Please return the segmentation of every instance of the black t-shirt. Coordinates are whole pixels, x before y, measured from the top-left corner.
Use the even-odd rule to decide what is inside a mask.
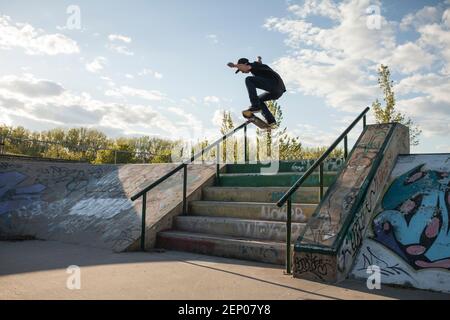
[[[255,63],[250,63],[251,68],[252,67],[250,71],[253,75],[261,77],[268,79],[273,80],[277,83],[280,89],[284,92],[286,91],[286,88],[282,79],[279,74],[272,69],[267,65],[257,62],[253,62]]]

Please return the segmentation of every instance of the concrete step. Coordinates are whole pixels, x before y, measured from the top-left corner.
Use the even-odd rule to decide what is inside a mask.
[[[273,165],[270,163],[252,163],[248,164],[228,164],[226,167],[226,173],[261,173],[261,170],[270,168]],[[303,172],[310,168],[315,161],[315,159],[307,159],[309,160],[286,161],[282,161],[278,162],[278,172]],[[343,165],[344,161],[343,159],[330,159],[324,162],[324,171],[336,171],[340,170]]]
[[[281,265],[285,264],[286,245],[282,242],[262,241],[225,236],[221,236],[206,234],[191,233],[179,231],[167,231],[158,233],[156,247],[171,250],[192,252],[200,254],[211,255],[230,258],[255,261]]]
[[[281,186],[290,187],[304,174],[300,172],[296,173],[289,172],[291,173],[279,173],[275,175],[264,175],[252,173],[244,173],[222,174],[220,175],[219,186],[229,186],[252,187],[258,187]],[[319,172],[315,172],[309,176],[303,184],[303,187],[315,187],[319,186]],[[330,186],[335,180],[338,172],[324,172],[324,186]]]
[[[289,188],[287,187],[207,187],[203,189],[203,200],[212,201],[225,201],[248,202],[264,202],[273,203],[278,201]],[[318,203],[319,197],[319,187],[300,187],[293,196],[293,202],[300,203]],[[324,188],[325,193],[328,188]]]
[[[285,222],[242,219],[219,217],[189,216],[179,216],[174,218],[173,229],[181,231],[184,231],[196,233],[202,233],[246,238],[251,239],[277,241],[284,241],[286,238],[286,226]],[[296,241],[305,226],[303,223],[292,223],[292,242]]]
[[[189,203],[189,214],[197,216],[224,217],[246,219],[251,219],[273,221],[286,221],[286,205],[279,209],[274,203],[242,202],[214,201],[193,201]],[[292,222],[306,222],[311,216],[318,204],[298,204],[292,203]]]

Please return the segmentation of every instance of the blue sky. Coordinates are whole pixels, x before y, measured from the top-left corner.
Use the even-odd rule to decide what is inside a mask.
[[[300,136],[305,145],[329,144],[357,114],[380,94],[376,82],[376,67],[383,62],[391,67],[396,85],[398,107],[415,121],[424,130],[419,147],[414,147],[413,152],[450,152],[450,81],[450,1],[418,1],[404,0],[388,1],[350,0],[342,1],[320,0],[290,1],[175,1],[12,1],[0,3],[0,87],[0,124],[19,125],[38,130],[60,127],[84,126],[97,128],[112,136],[160,135],[165,137],[194,139],[217,136],[221,109],[232,111],[236,122],[241,122],[240,110],[249,105],[244,84],[245,75],[235,75],[225,64],[244,56],[254,60],[259,55],[279,72],[286,81],[289,92],[278,101],[283,106],[284,124],[292,134]],[[65,12],[71,4],[79,7],[81,20],[80,29],[68,29],[67,22],[71,15]],[[377,18],[380,26],[369,28],[366,23],[372,17]],[[380,8],[380,16],[372,16],[370,8]]]

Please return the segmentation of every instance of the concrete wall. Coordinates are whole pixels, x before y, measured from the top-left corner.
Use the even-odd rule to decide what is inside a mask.
[[[123,251],[133,245],[140,236],[141,228],[141,201],[133,203],[128,198],[176,166],[172,164],[124,165],[103,165],[97,166],[86,164],[42,162],[16,160],[8,161],[2,160],[0,164],[0,238],[4,239],[27,236],[45,240],[54,240],[113,249],[115,251]],[[167,223],[159,224],[166,216],[181,213],[182,171],[158,187],[148,195],[147,216],[147,228],[157,230],[168,227]],[[191,165],[188,171],[188,195],[195,196],[202,185],[211,180],[215,172],[215,166]]]
[[[409,153],[409,133],[406,127],[397,124],[369,125],[350,154],[347,164],[340,173],[336,181],[328,190],[315,215],[308,224],[304,237],[295,245],[294,262],[294,276],[304,278],[332,282],[337,282],[345,279],[353,263],[362,242],[374,205],[381,194],[384,186],[394,165],[398,153]],[[315,261],[315,263],[305,264],[310,268],[305,267],[303,261]],[[319,267],[327,272],[318,273]],[[323,262],[322,267],[317,262]],[[297,267],[303,265],[302,269]]]
[[[381,283],[389,283],[439,291],[450,292],[450,243],[449,224],[450,202],[450,154],[442,155],[412,155],[399,157],[382,199],[376,208],[369,231],[357,259],[352,274],[355,277],[364,279],[368,277],[367,268],[372,265],[376,265],[381,268]]]

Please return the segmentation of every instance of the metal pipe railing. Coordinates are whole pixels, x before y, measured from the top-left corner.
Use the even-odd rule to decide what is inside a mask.
[[[292,195],[300,186],[314,171],[331,153],[342,140],[365,115],[370,109],[368,106],[352,123],[335,141],[314,163],[305,173],[302,177],[298,179],[294,185],[289,189],[277,203],[277,207],[282,207]]]
[[[250,121],[246,121],[226,134],[216,141],[192,156],[189,160],[182,163],[157,180],[146,187],[131,197],[130,199],[134,201],[142,197],[142,215],[141,238],[141,250],[145,251],[145,226],[147,199],[147,193],[166,180],[178,172],[183,168],[183,214],[186,214],[188,209],[187,204],[187,166],[196,160],[200,156],[202,156],[216,146],[216,157],[217,161],[216,168],[216,178],[218,182],[220,178],[220,143],[224,142],[238,131],[244,128],[244,132],[245,146],[244,150],[245,154],[243,158],[247,159],[246,145],[247,143],[247,127]]]
[[[292,204],[292,196],[313,172],[319,167],[319,180],[320,190],[319,199],[322,200],[324,193],[324,179],[323,174],[324,170],[323,165],[324,160],[326,159],[342,140],[344,140],[344,156],[347,160],[348,152],[348,140],[347,135],[356,125],[363,118],[363,128],[366,128],[366,114],[370,109],[368,106],[347,128],[333,143],[314,163],[294,184],[280,199],[276,205],[281,208],[287,201],[286,235],[286,273],[291,275],[291,238]]]

